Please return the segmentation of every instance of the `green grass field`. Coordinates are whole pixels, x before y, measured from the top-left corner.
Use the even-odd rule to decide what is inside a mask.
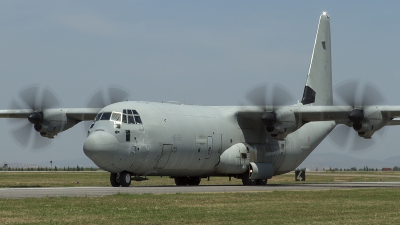
[[[365,189],[310,191],[284,191],[233,193],[209,194],[202,193],[196,194],[168,194],[156,195],[152,194],[136,195],[121,194],[102,197],[55,197],[16,199],[0,199],[0,224],[400,224],[400,193],[398,188],[373,188]],[[108,180],[108,173],[102,172],[0,172],[0,187],[45,187],[74,186],[110,186]],[[364,181],[400,181],[400,173],[367,172],[363,173],[307,173],[307,182]],[[134,182],[132,186],[145,185],[151,186],[164,185],[174,185],[173,180],[166,177],[149,177],[150,181]],[[203,179],[200,185],[212,185],[219,184],[240,185],[240,180],[233,179],[229,181],[224,177],[211,177],[210,181]],[[268,183],[294,183],[294,174],[289,174],[275,177]]]
[[[62,197],[58,198],[22,199],[0,199],[0,224],[400,224],[400,195],[398,189],[358,189],[356,190],[305,191],[283,191],[248,193],[198,194],[129,195],[121,194],[111,196],[91,198],[87,197],[75,198]]]

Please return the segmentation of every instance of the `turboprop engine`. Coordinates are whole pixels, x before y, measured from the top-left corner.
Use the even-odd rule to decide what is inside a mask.
[[[77,121],[66,116],[65,110],[61,109],[48,109],[41,111],[35,111],[31,113],[28,117],[29,122],[34,123],[34,129],[39,132],[41,136],[49,138],[54,138],[55,135],[72,127],[77,124]]]
[[[266,112],[261,115],[261,119],[264,124],[266,127],[267,132],[269,132],[273,138],[275,138],[279,140],[284,140],[288,134],[292,133],[293,132],[297,129],[298,129],[296,118],[292,110],[284,110],[282,109],[280,110],[270,112]]]
[[[351,111],[348,116],[349,120],[352,122],[352,126],[355,131],[357,131],[359,136],[367,139],[371,138],[374,133],[383,127],[388,123],[388,117],[381,112],[380,108],[375,106],[376,107],[366,107],[362,109],[356,108]]]

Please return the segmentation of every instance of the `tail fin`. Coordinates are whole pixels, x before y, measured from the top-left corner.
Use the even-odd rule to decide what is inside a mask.
[[[312,56],[310,66],[304,91],[302,101],[303,105],[310,104],[320,106],[333,105],[332,88],[332,73],[331,50],[330,20],[329,16],[324,12],[320,17],[318,28],[317,32]]]

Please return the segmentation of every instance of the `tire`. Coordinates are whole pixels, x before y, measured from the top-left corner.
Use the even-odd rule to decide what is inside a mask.
[[[131,183],[131,174],[129,172],[123,171],[125,172],[120,173],[120,183],[122,187],[129,187]]]
[[[256,185],[263,186],[265,186],[267,183],[267,179],[257,179],[256,181]]]
[[[242,184],[245,186],[253,186],[257,184],[257,180],[254,180],[250,179],[250,173],[249,171],[243,174],[242,175]]]
[[[111,173],[110,176],[110,182],[113,188],[114,187],[119,187],[120,185],[119,178],[120,180],[120,174],[118,173]]]
[[[201,178],[199,177],[189,177],[191,178],[186,178],[187,182],[189,186],[198,186],[200,184],[201,180]]]
[[[188,185],[187,180],[183,177],[175,177],[174,179],[176,186],[186,186]]]

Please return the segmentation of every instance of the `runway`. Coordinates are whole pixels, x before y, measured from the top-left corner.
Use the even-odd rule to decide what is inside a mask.
[[[239,185],[229,186],[210,186],[206,185],[202,186],[189,186],[185,187],[169,186],[132,186],[127,188],[117,187],[119,188],[109,187],[68,187],[46,188],[0,188],[0,198],[31,198],[54,197],[60,197],[64,196],[71,197],[95,197],[111,195],[120,193],[133,194],[165,194],[188,193],[221,193],[244,192],[284,191],[313,191],[320,190],[343,189],[370,188],[400,188],[400,182],[335,182],[333,183],[309,183],[287,184],[278,184],[263,186],[243,186]]]

